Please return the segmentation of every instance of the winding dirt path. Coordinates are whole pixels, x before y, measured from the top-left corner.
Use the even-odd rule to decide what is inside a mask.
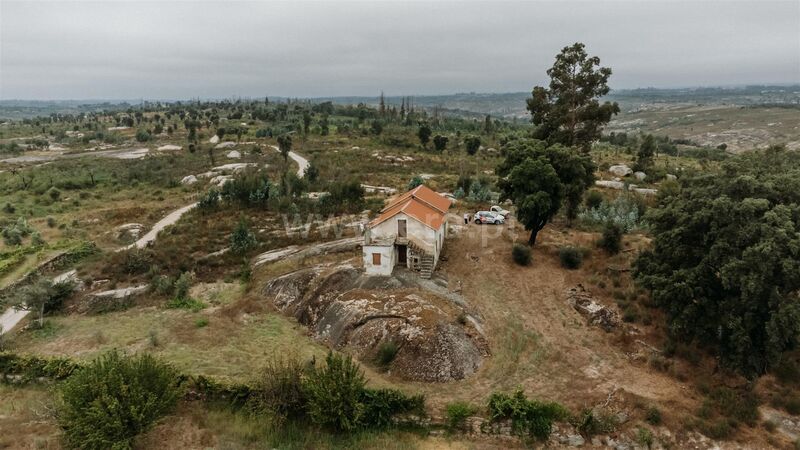
[[[118,250],[119,251],[135,248],[143,248],[155,240],[159,232],[166,227],[175,223],[187,212],[197,206],[197,203],[191,203],[172,212],[163,218],[154,225],[151,230],[147,232],[144,236],[135,242]]]
[[[297,163],[299,167],[297,173],[298,177],[302,178],[309,165],[309,161],[304,157],[300,155],[293,151],[289,151],[289,157]],[[271,145],[272,148],[280,153],[280,150],[278,146]]]

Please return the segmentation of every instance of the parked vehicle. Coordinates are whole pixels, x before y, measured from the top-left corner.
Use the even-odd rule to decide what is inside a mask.
[[[478,211],[474,216],[473,220],[477,224],[492,224],[499,225],[505,223],[505,217],[499,214],[494,213],[489,211]]]
[[[502,215],[504,218],[509,216],[511,213],[507,210],[501,207],[502,206],[495,205],[490,208],[490,212],[492,212],[496,214]]]

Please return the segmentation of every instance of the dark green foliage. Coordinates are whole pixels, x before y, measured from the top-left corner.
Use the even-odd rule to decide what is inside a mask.
[[[220,195],[218,189],[212,188],[199,198],[197,205],[200,210],[204,211],[208,211],[217,209],[219,205],[219,201]]]
[[[647,409],[645,416],[645,420],[652,425],[660,425],[662,421],[662,416],[660,410],[654,406],[652,406]]]
[[[424,415],[424,398],[422,395],[414,396],[408,396],[399,391],[391,389],[364,389],[361,393],[361,397],[360,401],[364,404],[363,413],[361,420],[360,427],[367,429],[383,429],[392,425],[392,418],[398,414],[411,414]]]
[[[136,133],[135,138],[138,142],[145,142],[150,141],[151,137],[150,133],[146,130],[142,129],[138,129]]]
[[[122,272],[126,274],[133,275],[145,273],[150,269],[153,256],[151,251],[146,249],[132,248],[118,252],[119,265]]]
[[[389,365],[395,358],[399,349],[396,343],[392,341],[386,341],[379,345],[376,357],[376,361],[379,366],[385,367]]]
[[[542,402],[527,399],[523,392],[519,390],[512,395],[497,393],[492,394],[488,403],[488,409],[490,420],[495,421],[507,419],[511,419],[513,432],[518,435],[528,435],[540,440],[546,440],[550,435],[553,423],[567,418],[569,413],[562,405],[552,402]]]
[[[130,449],[134,437],[151,427],[155,421],[167,414],[174,408],[181,395],[177,371],[147,354],[136,356],[123,356],[113,350],[74,372],[59,388],[59,398],[57,410],[58,421],[64,432],[65,441],[69,447],[87,449]]]
[[[590,150],[592,142],[600,138],[602,127],[610,121],[613,115],[619,113],[619,106],[615,103],[605,102],[601,105],[598,100],[609,92],[607,82],[611,74],[611,68],[599,67],[600,61],[598,57],[588,57],[583,43],[576,43],[572,46],[563,48],[552,67],[546,73],[552,78],[548,89],[538,86],[533,89],[531,98],[527,100],[527,108],[531,114],[533,123],[537,126],[534,137],[547,141],[552,144],[581,147],[586,153]]]
[[[475,155],[479,149],[481,145],[481,141],[479,137],[472,135],[465,137],[464,142],[466,150],[469,155]]]
[[[250,230],[245,220],[241,219],[232,233],[230,244],[231,252],[236,255],[243,255],[252,249],[256,247],[257,243],[256,237]]]
[[[653,135],[648,134],[644,136],[644,138],[637,151],[636,156],[636,160],[633,169],[637,171],[647,171],[653,166],[653,159],[657,150],[655,141]]]
[[[690,342],[695,340],[715,350],[724,363],[747,374],[761,374],[780,359],[782,353],[797,347],[800,336],[800,303],[796,294],[800,286],[800,155],[775,146],[765,151],[757,151],[736,157],[725,163],[722,173],[705,175],[683,180],[680,193],[659,199],[658,208],[650,211],[648,218],[654,237],[653,249],[641,253],[633,268],[638,283],[651,290],[652,301],[666,311],[670,331],[674,338]]]
[[[591,190],[586,193],[585,200],[585,204],[588,209],[594,209],[600,206],[604,199],[602,193],[595,190]]]
[[[577,248],[570,246],[565,246],[560,248],[559,249],[559,257],[562,267],[569,269],[576,269],[580,267],[582,263],[583,258],[583,254],[581,250]]]
[[[449,139],[445,136],[439,135],[435,135],[433,139],[433,142],[434,148],[437,152],[441,152],[445,150],[447,146],[448,142]]]
[[[271,185],[267,174],[263,172],[253,171],[247,171],[234,177],[224,184],[220,192],[220,197],[225,200],[230,202],[234,202],[244,206],[260,206],[265,207],[269,198]]]
[[[601,239],[599,240],[598,245],[612,255],[619,253],[621,249],[623,232],[622,227],[615,223],[611,222],[606,224],[604,227]]]
[[[356,430],[363,423],[366,406],[360,399],[366,383],[363,372],[351,358],[329,352],[326,358],[324,367],[314,369],[310,374],[304,385],[304,390],[307,397],[307,411],[310,418],[314,423],[337,431],[348,432]]]
[[[421,176],[417,175],[416,174],[409,182],[406,189],[410,190],[415,188],[423,184],[425,182],[424,181]]]
[[[529,244],[534,245],[538,233],[562,207],[562,203],[566,203],[567,216],[571,219],[577,215],[578,208],[586,190],[594,181],[594,165],[589,157],[559,145],[549,147],[542,141],[527,139],[519,139],[508,142],[503,148],[506,158],[495,170],[500,178],[498,183],[501,193],[501,200],[511,199],[517,207],[517,216],[531,234]]]
[[[432,131],[431,127],[426,123],[422,123],[419,127],[417,134],[419,140],[423,147],[427,147],[428,142],[429,142]]]
[[[512,257],[515,263],[519,265],[524,266],[530,265],[531,261],[531,251],[530,247],[520,244],[515,244],[512,248]]]
[[[321,213],[327,214],[356,213],[362,211],[364,207],[364,196],[365,192],[359,181],[355,180],[331,183],[328,187],[328,194],[323,196],[319,202]]]
[[[21,375],[23,382],[31,381],[41,377],[51,378],[57,380],[61,380],[70,376],[80,365],[66,358],[45,358],[29,355],[18,355],[14,353],[6,352],[0,352],[0,375]]]
[[[478,412],[478,408],[471,404],[466,402],[454,402],[446,405],[447,427],[452,430],[462,429],[467,418],[477,413]]]

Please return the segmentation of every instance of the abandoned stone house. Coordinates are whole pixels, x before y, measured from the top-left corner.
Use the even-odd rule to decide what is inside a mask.
[[[444,240],[447,235],[447,213],[452,201],[421,184],[389,203],[374,220],[369,223],[365,231],[363,250],[363,260],[366,273],[372,275],[391,275],[396,266],[404,266],[412,270],[419,271],[422,277],[429,279],[438,262]]]

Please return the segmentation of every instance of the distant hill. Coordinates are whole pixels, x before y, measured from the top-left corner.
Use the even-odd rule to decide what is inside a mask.
[[[644,106],[654,104],[730,105],[739,106],[766,105],[800,105],[800,85],[777,86],[773,85],[753,85],[737,87],[706,87],[661,89],[649,88],[617,90],[608,95],[608,100],[619,102],[623,111],[635,111]],[[471,93],[439,95],[385,96],[387,105],[400,107],[403,98],[410,99],[417,108],[430,109],[437,108],[444,113],[478,117],[487,114],[497,117],[511,118],[527,116],[526,101],[531,92],[493,93]],[[106,100],[102,101],[80,100],[52,101],[0,100],[0,119],[18,119],[54,113],[67,114],[112,109],[123,109],[140,104],[142,100]],[[340,96],[297,99],[313,102],[330,101],[339,104],[359,104],[378,105],[378,96]],[[271,101],[287,101],[286,97],[269,96]]]

